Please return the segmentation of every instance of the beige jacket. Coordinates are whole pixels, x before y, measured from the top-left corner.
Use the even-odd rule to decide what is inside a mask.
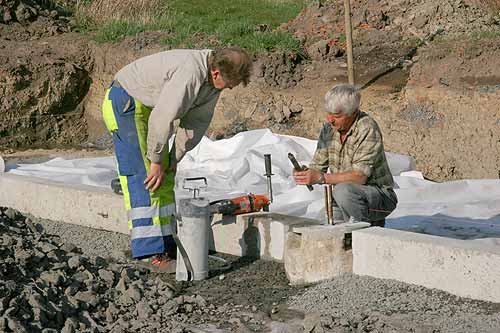
[[[126,66],[117,73],[115,78],[130,95],[145,105],[153,108],[148,122],[147,151],[147,156],[151,162],[162,162],[164,152],[168,152],[168,141],[172,135],[174,120],[181,119],[177,130],[173,154],[174,154],[178,163],[187,152],[195,147],[203,137],[211,121],[217,101],[221,91],[213,87],[209,78],[208,60],[211,50],[170,50],[141,58]]]

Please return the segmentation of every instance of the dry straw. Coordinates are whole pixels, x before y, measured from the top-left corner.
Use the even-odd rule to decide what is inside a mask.
[[[120,20],[145,24],[153,23],[158,17],[164,16],[169,12],[165,0],[94,0],[92,1],[78,1],[76,9],[79,16],[97,25],[105,24],[111,21]]]

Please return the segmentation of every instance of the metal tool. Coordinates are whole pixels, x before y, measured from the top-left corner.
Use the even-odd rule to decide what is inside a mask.
[[[291,162],[293,166],[296,171],[303,171],[307,170],[307,167],[299,165],[295,157],[292,153],[288,153],[288,157]],[[306,185],[309,190],[309,191],[313,191],[313,186],[311,185]]]
[[[327,220],[328,224],[333,225],[334,223],[333,206],[332,193],[333,189],[332,185],[325,185],[324,189],[325,199],[325,209],[327,217]]]
[[[263,175],[267,177],[267,186],[268,190],[269,202],[272,203],[273,201],[272,183],[271,179],[272,173],[271,154],[264,154],[265,165],[265,169],[266,173]]]
[[[173,237],[179,250],[177,254],[176,280],[181,281],[200,280],[207,279],[209,270],[208,265],[208,246],[210,223],[209,201],[199,196],[200,188],[207,188],[207,181],[205,177],[195,177],[183,179],[183,188],[193,192],[193,198],[185,198],[178,201],[177,211],[178,215],[172,218]]]
[[[200,189],[208,188],[207,187],[207,179],[204,177],[193,177],[191,178],[184,178],[183,183],[183,189],[187,189],[188,191],[193,192],[193,198],[197,198],[199,194]],[[191,184],[189,185],[191,186],[187,186],[187,183]]]
[[[269,206],[270,202],[269,198],[265,195],[260,195],[248,194],[250,195],[242,196],[230,199],[223,199],[211,202],[210,203],[210,211],[212,214],[217,213],[225,215],[235,215],[254,212],[264,209]]]

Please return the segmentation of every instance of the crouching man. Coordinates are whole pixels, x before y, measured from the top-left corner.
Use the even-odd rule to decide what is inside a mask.
[[[326,122],[321,131],[315,153],[309,168],[305,171],[299,172],[295,171],[293,175],[296,183],[301,185],[324,184],[333,184],[333,197],[334,223],[340,223],[349,221],[351,217],[356,221],[370,222],[374,226],[385,226],[385,218],[397,207],[397,197],[393,189],[394,181],[389,169],[384,150],[382,135],[377,122],[367,114],[359,110],[361,96],[359,91],[353,85],[336,85],[325,96]]]

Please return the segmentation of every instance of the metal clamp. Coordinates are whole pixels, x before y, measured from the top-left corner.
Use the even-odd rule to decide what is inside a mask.
[[[197,198],[199,194],[200,189],[205,188],[207,188],[207,181],[206,177],[194,177],[190,178],[184,178],[183,181],[183,189],[186,189],[193,192],[193,198]],[[193,185],[192,187],[185,186],[187,182],[192,182],[199,181],[203,179],[204,185],[200,186]]]

